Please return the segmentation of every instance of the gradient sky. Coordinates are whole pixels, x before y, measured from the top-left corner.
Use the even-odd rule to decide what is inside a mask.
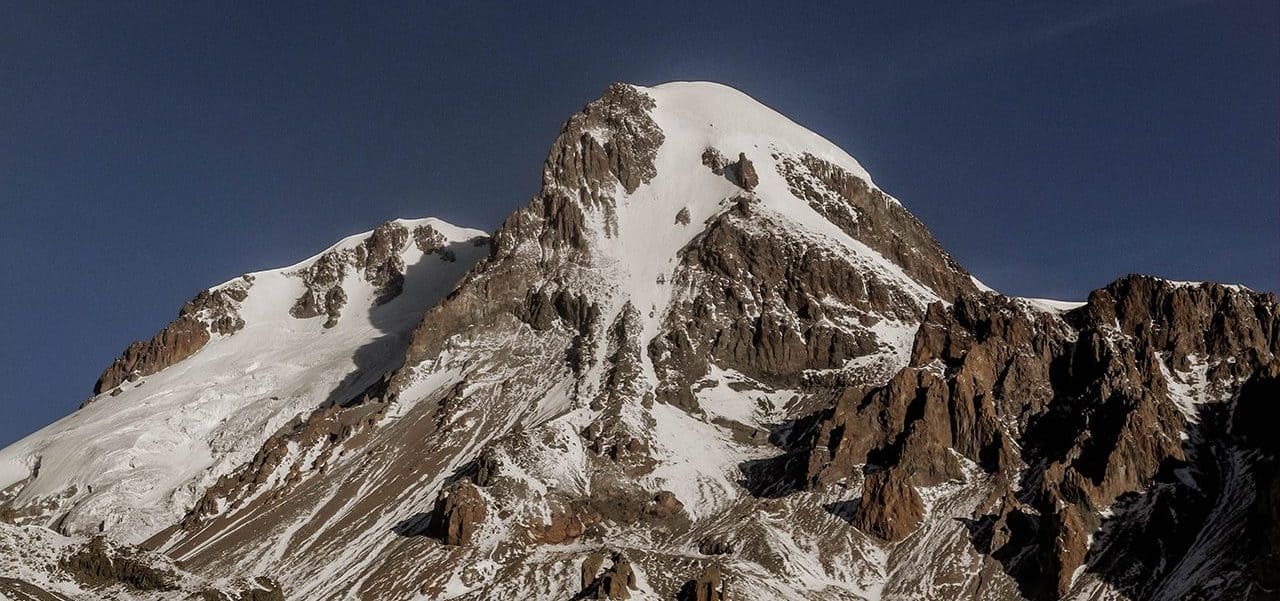
[[[245,272],[291,264],[346,236],[393,218],[431,215],[489,230],[536,192],[543,157],[564,119],[615,81],[713,80],[735,86],[845,148],[928,226],[961,263],[993,287],[1011,294],[1075,299],[1127,272],[1143,272],[1178,279],[1228,281],[1272,291],[1280,289],[1280,11],[1274,0],[1229,2],[1033,2],[760,4],[740,0],[715,7],[686,1],[620,8],[601,3],[368,3],[376,6],[268,3],[250,9],[167,2],[157,4],[6,2],[0,22],[0,210],[0,446],[67,414],[86,398],[99,373],[131,340],[152,336],[197,291]]]

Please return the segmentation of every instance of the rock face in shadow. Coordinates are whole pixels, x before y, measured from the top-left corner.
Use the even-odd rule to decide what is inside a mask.
[[[1231,433],[1240,443],[1241,448],[1257,452],[1257,462],[1247,468],[1255,483],[1253,498],[1249,504],[1241,538],[1245,558],[1253,558],[1248,570],[1254,575],[1258,588],[1270,591],[1280,590],[1280,439],[1273,434],[1272,427],[1280,417],[1280,362],[1273,362],[1256,373],[1241,387],[1230,426]]]
[[[855,476],[861,465],[877,466],[867,477],[854,521],[859,528],[884,539],[899,540],[913,529],[896,516],[919,517],[913,488],[965,477],[953,455],[965,458],[1000,481],[974,523],[975,545],[998,558],[1031,599],[1055,599],[1071,591],[1082,565],[1117,587],[1149,593],[1174,584],[1178,576],[1152,562],[1148,572],[1132,569],[1136,560],[1110,561],[1105,549],[1131,532],[1123,517],[1105,520],[1101,513],[1140,497],[1157,504],[1128,514],[1163,513],[1182,528],[1211,528],[1212,491],[1227,485],[1207,456],[1233,453],[1238,447],[1216,422],[1214,409],[1197,410],[1206,401],[1233,403],[1238,411],[1275,412],[1274,405],[1262,409],[1251,389],[1265,389],[1280,347],[1280,308],[1274,296],[1210,284],[1186,285],[1132,275],[1093,293],[1086,305],[1059,316],[1017,300],[990,293],[960,297],[950,308],[933,305],[916,335],[911,362],[886,385],[865,394],[848,390],[819,424],[807,470],[811,484],[821,486]],[[1193,540],[1167,541],[1160,564],[1190,552]],[[1270,479],[1254,476],[1257,497],[1267,497]]]

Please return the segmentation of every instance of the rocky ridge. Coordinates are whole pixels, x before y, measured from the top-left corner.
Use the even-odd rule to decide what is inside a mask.
[[[177,318],[148,341],[134,341],[102,374],[92,390],[95,396],[111,391],[126,381],[136,381],[141,377],[151,375],[183,360],[200,350],[215,335],[230,336],[245,326],[238,312],[239,303],[244,301],[253,282],[251,274],[218,287],[203,291],[182,306]],[[92,396],[85,404],[96,398]]]
[[[1242,565],[1212,585],[1161,565],[1148,565],[1149,571],[1133,570],[1136,550],[1127,545],[1124,563],[1112,563],[1114,537],[1139,527],[1131,521],[1151,519],[1149,502],[1180,523],[1152,559],[1157,564],[1173,563],[1193,552],[1213,552],[1245,562],[1255,538],[1241,529],[1237,538],[1208,549],[1194,549],[1195,533],[1214,527],[1205,510],[1225,500],[1220,466],[1205,465],[1206,458],[1244,449],[1214,416],[1255,401],[1244,382],[1273,372],[1280,349],[1280,309],[1275,296],[1215,285],[1185,285],[1131,275],[1093,293],[1082,307],[1057,315],[1036,310],[1022,301],[992,294],[962,297],[949,308],[935,304],[917,334],[910,364],[881,389],[842,396],[818,427],[808,472],[816,486],[867,473],[854,525],[883,538],[898,541],[912,534],[924,510],[915,489],[966,478],[960,465],[962,457],[994,476],[994,483],[970,523],[974,545],[1000,561],[1030,599],[1057,599],[1098,584],[1080,584],[1082,567],[1124,591],[1144,593],[1180,587],[1185,595],[1258,594],[1259,565]],[[1262,506],[1270,492],[1254,488],[1249,506]],[[1180,508],[1192,498],[1199,508]]]

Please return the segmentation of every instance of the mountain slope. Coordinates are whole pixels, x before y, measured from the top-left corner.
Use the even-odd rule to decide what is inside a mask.
[[[446,294],[468,266],[486,249],[471,242],[486,235],[432,219],[391,222],[372,232],[349,237],[314,257],[285,268],[249,274],[203,292],[184,308],[181,316],[153,340],[134,344],[104,373],[95,395],[77,412],[0,451],[0,485],[13,506],[30,508],[31,519],[73,534],[103,533],[126,542],[139,542],[178,520],[211,482],[249,459],[265,439],[300,413],[343,400],[398,364],[406,336],[425,307]],[[298,309],[309,304],[321,286],[335,302],[333,324]]]

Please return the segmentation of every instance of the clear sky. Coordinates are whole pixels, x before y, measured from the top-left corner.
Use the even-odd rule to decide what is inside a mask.
[[[197,291],[245,272],[293,263],[346,236],[395,217],[434,216],[489,230],[536,192],[542,161],[563,120],[614,81],[650,84],[683,79],[712,80],[735,86],[844,147],[926,224],[961,262],[991,286],[1011,294],[1075,299],[1127,272],[1240,283],[1262,290],[1280,290],[1280,11],[1274,0],[1224,2],[964,2],[757,3],[741,0],[716,6],[686,1],[620,7],[608,2],[290,4],[278,1],[231,9],[231,3],[6,2],[0,24],[0,442],[5,444],[73,410],[87,395],[101,370],[132,340],[152,336]]]

